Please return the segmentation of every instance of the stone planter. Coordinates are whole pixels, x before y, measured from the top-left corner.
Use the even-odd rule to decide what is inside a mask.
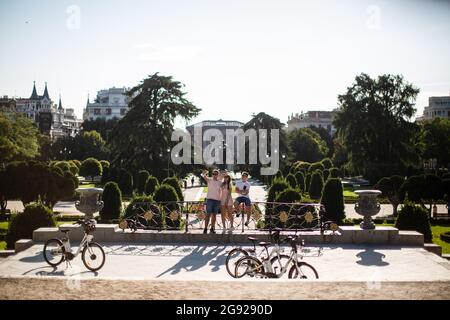
[[[80,201],[76,201],[75,206],[79,211],[85,214],[85,220],[93,219],[93,213],[100,211],[103,207],[103,201],[98,201],[98,196],[102,194],[103,190],[102,188],[77,188],[75,191],[80,194]]]
[[[373,222],[371,217],[379,213],[380,209],[380,205],[377,200],[377,196],[381,194],[381,191],[377,190],[358,190],[354,192],[358,195],[358,201],[355,205],[355,211],[359,214],[363,216],[363,220],[360,225],[361,229],[375,229],[375,225]]]

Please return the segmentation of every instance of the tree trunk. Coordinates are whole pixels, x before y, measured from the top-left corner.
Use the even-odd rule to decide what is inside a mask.
[[[393,209],[393,216],[396,217],[398,216],[398,207],[399,203],[392,203]]]

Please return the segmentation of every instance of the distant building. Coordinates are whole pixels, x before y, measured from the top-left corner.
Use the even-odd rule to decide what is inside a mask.
[[[9,97],[6,95],[2,97],[4,98],[0,98],[0,109],[5,109],[13,111],[17,110],[16,109],[16,100],[13,98]]]
[[[424,108],[423,116],[416,118],[417,121],[422,121],[432,119],[437,117],[450,118],[450,94],[449,96],[429,97],[429,105]]]
[[[115,117],[120,119],[125,115],[128,110],[128,105],[129,99],[126,94],[127,88],[117,88],[113,87],[113,88],[102,90],[97,93],[97,97],[93,103],[90,103],[89,96],[86,107],[84,110],[83,117],[84,120],[94,120],[100,118],[107,120],[109,120]]]
[[[300,128],[307,128],[312,126],[325,128],[330,135],[333,136],[336,130],[333,125],[334,115],[335,117],[335,111],[309,111],[293,114],[288,117],[287,126],[287,132]]]
[[[192,143],[194,143],[194,128],[201,128],[204,135],[204,131],[210,129],[218,129],[222,134],[225,140],[226,134],[227,129],[235,130],[242,127],[244,123],[234,120],[224,120],[221,119],[217,120],[207,120],[194,124],[187,126],[186,129],[191,135]],[[202,145],[203,151],[210,143],[209,141],[205,141],[204,142],[202,138]],[[233,170],[234,166],[229,164],[227,167],[228,170]],[[226,141],[223,141],[223,145],[226,150]],[[236,139],[235,141],[235,151],[236,149]]]
[[[66,114],[61,102],[61,97],[59,97],[59,104],[57,105],[51,100],[46,83],[44,91],[42,95],[38,95],[37,92],[35,82],[30,98],[21,98],[9,99],[5,97],[0,101],[0,105],[6,105],[6,103],[10,105],[9,109],[21,113],[28,118],[35,122],[41,133],[49,135],[53,141],[60,137],[69,135],[73,136],[75,132],[78,132],[80,125],[80,120],[77,119],[72,109],[67,109],[72,111],[68,113],[69,120],[65,121]],[[69,125],[71,129],[67,128]]]

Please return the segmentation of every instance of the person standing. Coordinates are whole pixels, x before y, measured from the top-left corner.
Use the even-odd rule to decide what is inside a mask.
[[[213,169],[212,177],[208,177],[206,169],[201,175],[207,183],[208,190],[206,198],[206,210],[205,227],[203,233],[206,234],[210,220],[211,220],[211,226],[210,233],[215,234],[215,228],[216,216],[219,211],[221,203],[221,190],[222,180],[223,176],[219,174],[219,170]]]
[[[234,230],[234,225],[233,206],[232,191],[231,182],[231,178],[227,173],[223,179],[221,187],[221,215],[223,227],[223,233],[227,232],[226,231],[226,220],[229,219],[230,221],[230,228],[228,229],[230,233]]]
[[[241,180],[236,183],[236,191],[239,195],[235,200],[235,207],[238,212],[239,212],[239,205],[244,202],[245,207],[245,211],[247,214],[247,218],[244,226],[248,226],[250,218],[251,210],[251,201],[249,195],[250,188],[250,184],[248,181],[248,173],[246,172],[242,172],[241,176]]]
[[[194,185],[194,176],[192,176],[191,179],[191,187],[195,186]]]

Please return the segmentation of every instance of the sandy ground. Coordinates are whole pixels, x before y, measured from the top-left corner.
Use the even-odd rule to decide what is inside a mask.
[[[249,299],[267,300],[274,299],[278,300],[297,299],[344,299],[348,300],[365,299],[420,299],[449,300],[450,282],[378,282],[374,283],[366,282],[333,282],[307,281],[279,282],[272,280],[242,281],[199,281],[149,280],[116,280],[100,279],[73,281],[75,280],[39,278],[0,278],[0,300],[19,299],[65,299],[69,300],[104,299],[160,300],[165,299],[184,300],[191,299],[200,300],[209,299],[226,300]]]

